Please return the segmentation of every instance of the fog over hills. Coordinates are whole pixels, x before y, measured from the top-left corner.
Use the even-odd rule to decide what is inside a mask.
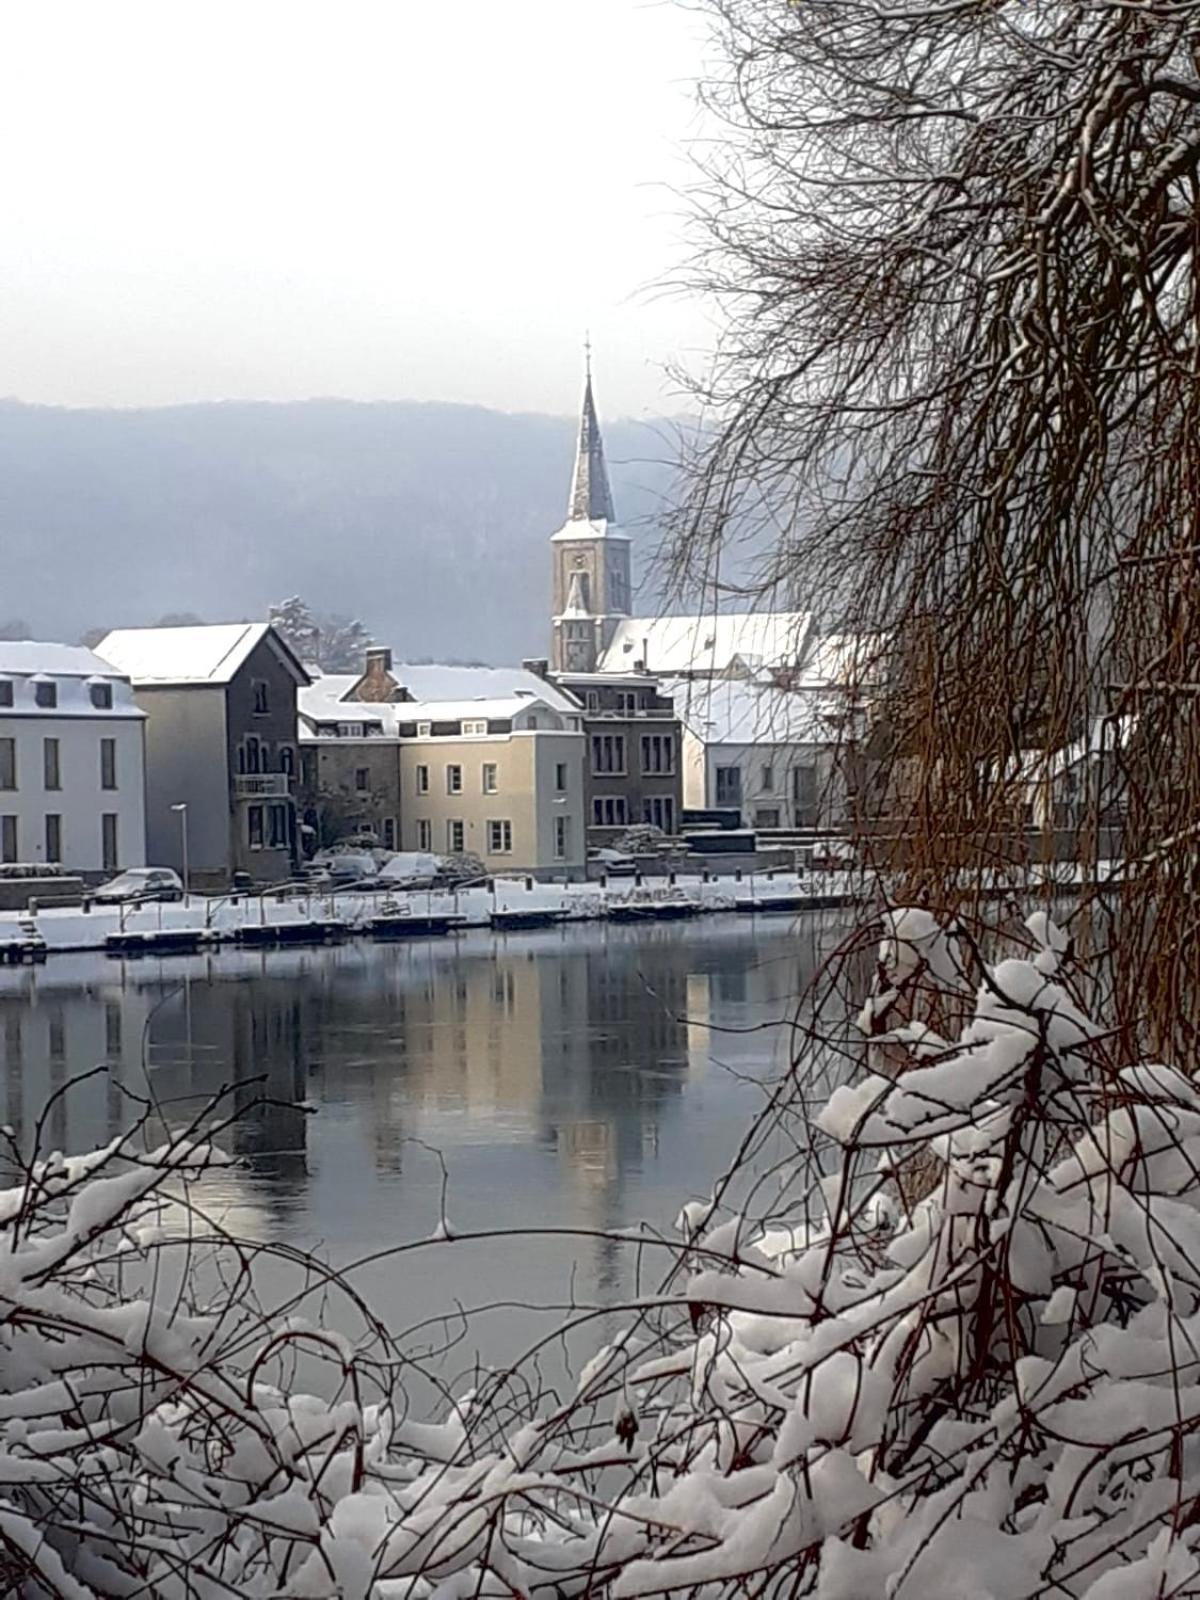
[[[294,403],[221,403],[138,410],[60,409],[0,401],[0,620],[19,616],[38,637],[73,640],[89,629],[151,623],[166,613],[194,612],[207,622],[266,616],[268,605],[298,592],[319,612],[357,614],[380,641],[394,645],[401,657],[454,657],[509,663],[549,647],[549,537],[565,516],[577,426],[575,420],[434,403],[317,400]],[[672,427],[613,419],[603,424],[618,516],[634,537],[640,571],[655,548],[654,519],[672,492]]]

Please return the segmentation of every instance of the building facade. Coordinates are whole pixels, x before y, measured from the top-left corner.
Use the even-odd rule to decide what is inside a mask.
[[[681,727],[669,696],[663,695],[657,682],[642,675],[555,673],[553,681],[581,704],[586,745],[584,808],[591,845],[609,845],[627,826],[650,824],[670,836],[678,831],[682,801]]]
[[[144,715],[136,704],[129,679],[89,650],[57,644],[25,641],[0,643],[0,863],[55,864],[90,878],[146,863]]]
[[[584,746],[580,707],[552,684],[524,670],[393,665],[389,651],[372,650],[361,677],[320,678],[300,696],[300,738],[306,782],[305,816],[323,804],[341,809],[354,832],[369,829],[383,846],[448,856],[467,851],[478,856],[488,872],[578,876],[586,860]]]
[[[837,705],[825,695],[743,680],[684,680],[668,685],[682,722],[683,805],[690,810],[722,809],[738,811],[743,825],[764,832],[839,829],[847,821],[847,788],[845,777],[849,755],[843,747]]]
[[[309,682],[308,673],[268,623],[195,627],[116,630],[101,641],[96,652],[130,677],[136,702],[146,716],[146,824],[148,856],[153,864],[183,868],[185,833],[190,877],[196,888],[226,887],[235,872],[246,872],[256,881],[277,882],[293,876],[299,855],[295,797],[298,774],[297,690]]]

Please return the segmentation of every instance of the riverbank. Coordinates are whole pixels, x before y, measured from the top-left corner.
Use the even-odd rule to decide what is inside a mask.
[[[678,877],[673,881],[546,884],[523,878],[495,879],[490,885],[457,890],[213,897],[189,896],[179,903],[47,908],[32,913],[0,912],[0,959],[11,961],[69,952],[102,951],[123,955],[225,944],[325,943],[352,937],[396,938],[441,935],[468,928],[551,925],[555,922],[613,920],[650,922],[723,912],[778,914],[851,904],[863,888],[848,874],[803,874],[778,872],[732,878]]]

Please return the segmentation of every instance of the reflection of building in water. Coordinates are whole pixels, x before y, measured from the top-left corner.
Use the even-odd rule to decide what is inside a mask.
[[[72,964],[66,958],[44,967],[0,973],[0,1032],[4,1054],[3,1119],[13,1128],[23,1154],[88,1151],[127,1131],[147,1114],[146,1143],[160,1144],[165,1127],[184,1128],[218,1095],[214,1116],[225,1121],[236,1111],[243,1113],[218,1140],[231,1153],[303,1164],[307,1120],[298,1103],[306,1094],[300,1014],[301,994],[294,985],[208,984],[208,962],[88,964],[89,982],[73,981]]]

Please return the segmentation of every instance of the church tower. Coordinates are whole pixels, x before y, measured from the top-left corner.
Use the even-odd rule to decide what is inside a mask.
[[[565,525],[552,536],[552,601],[554,610],[551,655],[551,670],[562,672],[593,672],[620,620],[628,616],[631,599],[631,540],[618,528],[593,394],[589,351],[577,452]]]

